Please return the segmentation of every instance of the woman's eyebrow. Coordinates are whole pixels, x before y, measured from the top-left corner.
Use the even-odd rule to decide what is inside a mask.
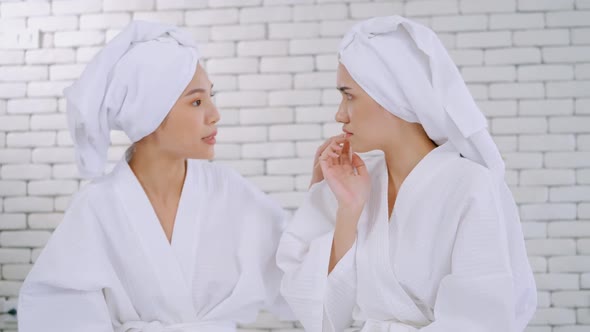
[[[185,95],[186,96],[199,92],[206,92],[206,90],[202,88],[195,88],[197,89],[193,89],[187,92]],[[211,85],[211,89],[212,89],[214,85],[212,83]]]
[[[350,90],[351,89],[350,87],[343,86],[335,88],[341,92],[346,92],[346,90]]]
[[[201,88],[196,88],[198,89],[193,89],[187,92],[185,95],[186,96],[199,92],[205,92],[205,90]]]

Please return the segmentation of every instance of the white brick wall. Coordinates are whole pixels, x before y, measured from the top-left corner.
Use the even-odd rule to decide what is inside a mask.
[[[527,332],[578,332],[590,330],[590,0],[167,0],[0,0],[0,33],[32,28],[39,42],[26,48],[7,48],[0,44],[0,311],[14,308],[20,285],[53,230],[59,224],[71,195],[83,185],[75,168],[71,141],[67,130],[62,89],[75,79],[99,48],[132,19],[158,20],[183,26],[201,43],[207,68],[219,92],[217,99],[222,117],[217,154],[218,161],[234,167],[287,208],[296,208],[304,197],[315,149],[326,137],[339,130],[333,119],[340,96],[335,90],[336,48],[344,32],[358,20],[377,15],[398,14],[412,17],[437,31],[460,69],[477,102],[490,121],[490,128],[509,168],[506,176],[520,209],[529,256],[539,288],[539,309]],[[302,331],[299,324],[278,321],[270,315],[262,314],[257,323],[248,326],[247,331]],[[116,161],[129,141],[125,136],[114,132],[110,160]],[[6,315],[1,315],[0,330],[16,331],[16,320]]]

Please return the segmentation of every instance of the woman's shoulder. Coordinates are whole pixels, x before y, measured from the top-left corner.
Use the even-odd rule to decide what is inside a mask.
[[[92,233],[90,230],[96,231],[100,228],[99,217],[99,211],[107,212],[113,207],[104,207],[105,197],[111,197],[105,190],[105,184],[101,182],[90,182],[86,184],[77,192],[72,196],[61,221],[54,231],[53,236],[61,238],[72,236],[81,238]]]
[[[100,178],[91,180],[91,181],[81,186],[79,190],[72,195],[70,202],[66,210],[66,214],[70,213],[86,211],[91,208],[96,208],[98,204],[102,201],[100,198],[105,196],[109,182],[105,176]]]
[[[83,184],[78,191],[73,194],[65,210],[61,221],[54,231],[52,236],[67,242],[69,238],[80,240],[86,238],[98,238],[97,234],[102,229],[101,225],[102,221],[110,219],[110,213],[114,207],[112,204],[118,204],[119,200],[115,197],[113,188],[116,178],[112,172],[93,179]],[[93,242],[86,239],[87,242]]]
[[[104,190],[106,183],[103,181],[95,181],[93,180],[83,186],[79,191],[72,195],[70,202],[64,213],[63,218],[54,230],[50,238],[43,249],[39,261],[43,262],[56,272],[65,266],[69,262],[76,260],[82,257],[91,261],[98,261],[104,243],[102,240],[98,211],[107,211],[100,205],[105,194]],[[62,255],[65,251],[69,252],[67,256]]]
[[[455,192],[460,192],[460,195],[466,198],[481,197],[490,197],[495,196],[499,186],[492,173],[488,168],[472,160],[462,157],[458,157],[445,167],[441,176],[447,184],[445,186],[451,186]]]
[[[474,182],[480,184],[485,182],[489,182],[492,178],[492,174],[490,170],[486,167],[474,161],[464,157],[459,156],[452,161],[451,167],[448,168],[448,172],[454,174],[455,176],[463,178],[471,182]]]

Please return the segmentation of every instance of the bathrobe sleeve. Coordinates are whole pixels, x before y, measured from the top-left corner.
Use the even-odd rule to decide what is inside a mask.
[[[489,332],[505,331],[510,332],[521,332],[524,328],[517,325],[515,305],[517,296],[514,287],[514,277],[510,266],[509,247],[505,230],[506,224],[495,185],[489,177],[481,176],[479,181],[475,179],[472,193],[463,209],[454,244],[451,261],[451,273],[442,279],[439,286],[434,307],[434,322],[424,328],[401,327],[392,331],[399,332],[435,332],[458,331]]]
[[[288,225],[281,239],[277,255],[277,263],[284,273],[281,285],[281,292],[291,307],[295,315],[299,319],[306,331],[312,332],[321,331],[341,331],[352,323],[352,312],[355,304],[356,278],[355,262],[356,242],[328,275],[328,269],[335,224],[337,202],[325,182],[320,182],[312,187],[307,197]]]
[[[75,331],[102,332],[111,332],[113,329],[109,314],[104,297],[101,291],[83,291],[64,288],[44,286],[37,285],[26,291],[21,292],[19,297],[18,320],[18,331],[25,332],[43,331],[50,332]]]
[[[102,291],[104,283],[104,273],[109,267],[99,243],[103,237],[89,205],[87,192],[80,192],[73,200],[61,223],[54,232],[24,282],[19,294],[17,316],[18,314],[18,331],[23,332],[35,332],[39,331],[54,332],[76,331],[97,332],[109,332],[113,330],[108,308]]]

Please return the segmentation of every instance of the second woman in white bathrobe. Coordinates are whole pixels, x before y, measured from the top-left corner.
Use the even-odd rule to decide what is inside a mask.
[[[430,29],[398,16],[374,18],[357,24],[344,38],[340,47],[337,85],[343,97],[335,119],[343,125],[343,135],[331,139],[319,148],[309,195],[289,224],[279,246],[277,261],[285,273],[280,290],[307,331],[343,331],[353,320],[362,323],[362,332],[500,332],[523,331],[536,309],[536,289],[524,244],[517,208],[504,179],[504,163],[486,127],[486,120],[475,104],[458,71],[437,36]],[[355,152],[382,150],[382,155],[361,159]]]

